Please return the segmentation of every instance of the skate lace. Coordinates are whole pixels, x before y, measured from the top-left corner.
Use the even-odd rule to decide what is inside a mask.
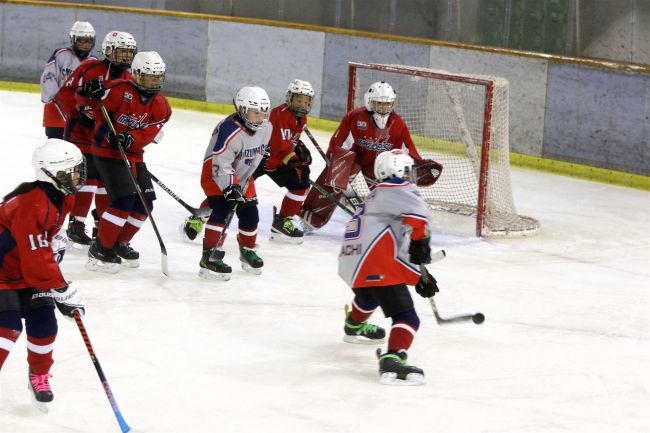
[[[394,359],[398,364],[402,365],[406,365],[406,360],[402,359],[399,355],[391,353],[388,353],[381,356],[380,361],[382,361],[386,359]]]
[[[296,228],[293,222],[290,218],[285,218],[283,222],[283,228],[289,232],[292,232],[296,230]]]
[[[246,248],[242,248],[242,254],[248,261],[255,260],[259,259],[258,255],[257,255],[255,250],[250,249]]]
[[[377,332],[378,326],[370,323],[368,322],[363,322],[359,325],[359,329],[357,330],[357,334],[360,335],[369,335],[373,334]]]
[[[30,376],[30,380],[33,387],[36,392],[50,391],[51,390],[49,382],[49,378],[52,377],[50,374],[37,375],[32,373]]]

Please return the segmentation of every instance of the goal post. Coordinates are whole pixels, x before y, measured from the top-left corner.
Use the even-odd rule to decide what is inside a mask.
[[[431,208],[474,217],[476,221],[476,235],[480,237],[510,237],[535,235],[539,229],[539,223],[535,219],[517,214],[511,188],[509,153],[509,84],[504,78],[470,74],[459,74],[438,70],[408,66],[350,62],[347,107],[348,111],[363,105],[364,92],[376,81],[386,81],[395,89],[397,96],[394,109],[405,121],[420,155],[424,158],[431,158],[443,164],[443,174],[433,186],[419,188],[422,195]],[[358,175],[352,184],[362,197],[369,192],[363,176]]]

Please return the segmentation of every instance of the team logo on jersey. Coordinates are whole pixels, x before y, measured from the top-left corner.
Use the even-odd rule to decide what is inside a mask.
[[[129,92],[128,91],[124,93],[124,100],[130,103],[133,99],[133,95]]]
[[[116,122],[119,124],[125,125],[132,129],[143,129],[147,125],[144,120],[148,115],[148,113],[144,113],[140,118],[135,118],[130,116],[126,114],[121,114]]]
[[[393,145],[389,142],[378,142],[373,140],[367,139],[359,139],[356,144],[362,147],[379,152],[387,151],[393,149]]]
[[[367,128],[367,123],[364,121],[357,121],[357,129],[364,130],[368,129]]]

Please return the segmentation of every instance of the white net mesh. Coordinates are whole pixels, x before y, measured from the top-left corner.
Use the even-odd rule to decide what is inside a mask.
[[[414,142],[423,158],[431,158],[443,164],[444,168],[440,178],[433,186],[420,189],[423,196],[432,208],[467,215],[475,215],[482,224],[477,229],[477,234],[483,236],[519,236],[536,234],[540,224],[532,218],[517,215],[512,196],[509,163],[509,84],[504,78],[473,75],[460,75],[436,70],[395,65],[351,64],[356,70],[356,82],[350,87],[355,107],[362,106],[364,93],[373,82],[387,81],[397,92],[395,110],[406,122]],[[485,212],[480,213],[478,209],[482,159],[484,150],[488,154],[484,193]],[[361,175],[353,181],[354,188],[362,197],[369,192]],[[486,109],[489,82],[493,82],[492,107]],[[490,121],[489,140],[484,131],[486,121]]]

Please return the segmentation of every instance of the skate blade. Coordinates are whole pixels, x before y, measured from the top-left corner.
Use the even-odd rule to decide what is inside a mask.
[[[262,273],[262,268],[254,268],[250,265],[247,263],[242,261],[241,264],[242,269],[247,272],[256,275],[261,275]]]
[[[179,227],[179,234],[181,241],[185,242],[186,243],[194,243],[194,240],[190,239],[185,232],[184,228],[184,224],[181,224]],[[198,237],[198,233],[197,236],[195,239],[199,238]]]
[[[71,241],[70,242],[66,248],[66,252],[79,253],[87,253],[88,249],[89,249],[90,245],[76,243]]]
[[[303,237],[292,237],[279,233],[277,233],[271,232],[270,237],[270,241],[278,242],[298,245],[303,243]]]
[[[198,275],[202,278],[208,280],[228,281],[231,277],[231,273],[218,273],[207,269],[201,268]]]
[[[385,343],[385,338],[379,339],[369,339],[364,337],[345,335],[342,340],[347,343],[365,345],[376,345]]]
[[[37,400],[36,399],[34,392],[33,392],[31,387],[28,383],[28,391],[29,389],[32,404],[40,411],[44,413],[48,413],[49,409],[46,402],[41,402]]]
[[[120,265],[115,263],[106,263],[98,260],[94,258],[89,258],[88,262],[85,264],[85,268],[90,271],[97,272],[112,274],[118,273],[120,269]]]
[[[127,268],[137,268],[140,266],[139,261],[138,259],[134,260],[130,260],[122,259],[122,261],[121,265]]]
[[[406,377],[406,379],[401,379],[397,378],[397,373],[388,372],[380,374],[380,383],[384,385],[403,386],[417,386],[425,384],[425,380],[424,375],[416,373],[409,373]]]

